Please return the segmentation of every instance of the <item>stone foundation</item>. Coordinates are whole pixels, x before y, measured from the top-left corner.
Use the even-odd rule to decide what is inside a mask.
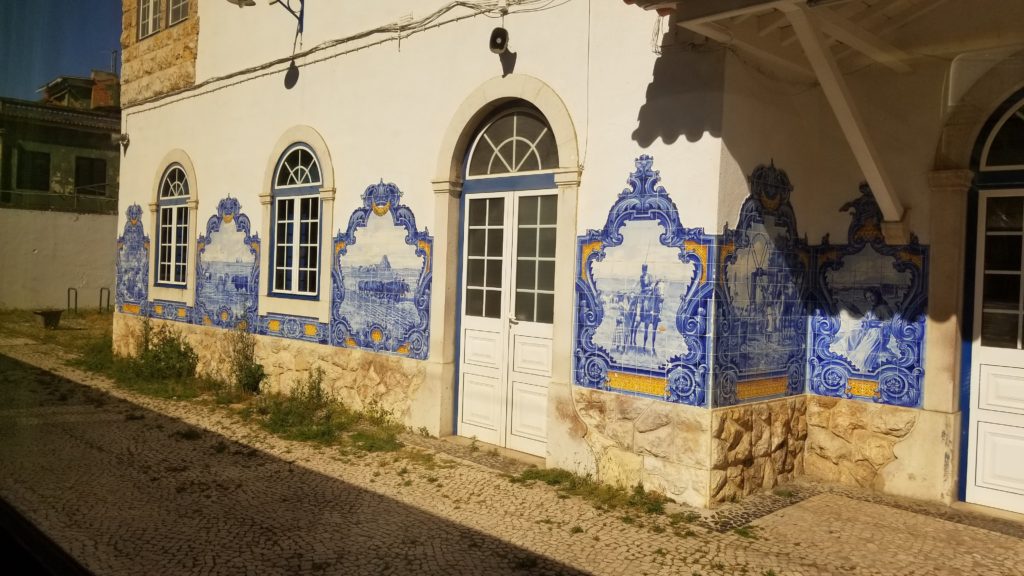
[[[709,506],[736,500],[755,492],[769,490],[802,474],[804,466],[804,451],[808,433],[806,396],[794,397],[716,410],[712,412]]]
[[[198,2],[189,2],[189,16],[181,22],[170,26],[142,39],[138,38],[138,0],[122,0],[123,13],[121,42],[122,52],[121,87],[121,103],[126,107],[140,100],[194,85],[199,32]]]
[[[645,488],[660,492],[675,500],[697,506],[706,506],[708,497],[708,466],[710,413],[704,409],[656,400],[594,390],[573,386],[573,400],[576,412],[585,427],[584,438],[595,456],[597,477],[600,481],[629,488],[641,483]]]
[[[807,475],[821,480],[868,488],[891,494],[949,502],[952,498],[956,473],[955,440],[957,436],[957,415],[833,398],[810,396],[807,409],[808,437],[804,464]]]
[[[377,402],[405,424],[417,428],[424,425],[433,435],[439,432],[439,403],[442,398],[437,386],[426,385],[429,363],[400,357],[267,336],[256,336],[256,360],[263,365],[268,377],[263,389],[270,391],[286,392],[307,377],[312,369],[319,367],[325,371],[325,384],[346,405],[358,410],[364,409],[371,402]],[[197,371],[200,375],[222,380],[230,379],[227,331],[223,329],[151,319],[153,327],[164,326],[183,334],[199,356]],[[120,355],[135,355],[143,323],[143,318],[117,313],[114,317],[114,352]]]

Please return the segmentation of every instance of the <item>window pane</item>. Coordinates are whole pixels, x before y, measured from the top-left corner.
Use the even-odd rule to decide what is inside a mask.
[[[469,256],[482,256],[485,254],[486,234],[486,230],[480,229],[472,229],[468,231],[467,252]]]
[[[481,259],[469,259],[467,263],[467,286],[483,286],[485,265],[485,260]]]
[[[524,197],[520,198],[519,204],[518,225],[533,225],[537,223],[538,197],[533,196],[531,197]]]
[[[486,286],[490,288],[502,288],[502,261],[491,259],[487,260],[486,275]]]
[[[983,346],[1006,348],[1017,348],[1018,322],[1019,316],[1015,314],[983,313],[982,320],[981,340]]]
[[[495,290],[487,290],[485,301],[485,316],[489,318],[500,318],[501,314],[501,291]]]
[[[532,290],[536,289],[536,265],[534,260],[520,260],[517,262],[516,289],[523,289]]]
[[[996,275],[986,274],[984,279],[983,296],[983,309],[1000,309],[1017,310],[1019,306],[1021,276],[1011,275]]]
[[[554,290],[554,279],[555,261],[538,261],[537,288],[540,290]]]
[[[487,201],[482,199],[469,200],[469,226],[483,226],[486,222]]]
[[[484,291],[480,289],[467,289],[466,294],[466,314],[469,316],[474,316],[478,317],[483,316],[483,308]]]
[[[992,140],[986,162],[990,166],[1007,166],[1024,164],[1024,117],[1024,112],[1018,111],[1009,117]]]
[[[19,148],[17,152],[17,188],[45,191],[50,191],[50,153],[25,150]]]
[[[488,235],[487,244],[487,256],[494,257],[501,257],[503,254],[503,229],[490,229],[486,231]]]
[[[544,257],[555,257],[556,239],[556,228],[543,228],[539,230],[539,256]]]
[[[995,197],[988,199],[986,207],[986,231],[1020,231],[1024,222],[1024,198],[1018,197]]]
[[[502,226],[504,222],[504,198],[493,198],[488,200],[488,225],[493,226]]]
[[[554,294],[537,294],[536,311],[536,322],[550,324],[553,322],[553,310]]]
[[[557,223],[557,196],[553,195],[547,195],[540,198],[540,224],[549,225],[553,225]]]
[[[537,235],[537,228],[520,228],[517,241],[517,255],[520,257],[536,257]]]
[[[985,257],[984,266],[985,270],[1020,271],[1021,267],[1021,246],[1022,236],[1017,235],[1003,236],[990,236],[985,237]]]
[[[516,297],[515,316],[517,320],[530,322],[534,321],[534,293],[532,292],[516,291]]]

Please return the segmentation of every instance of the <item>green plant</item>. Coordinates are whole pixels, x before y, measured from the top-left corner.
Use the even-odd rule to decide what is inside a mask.
[[[774,495],[784,498],[790,498],[794,496],[794,492],[792,490],[783,488],[778,488],[774,490]]]
[[[517,484],[529,484],[539,481],[557,488],[562,495],[577,496],[589,501],[597,508],[610,510],[625,508],[648,514],[663,514],[666,498],[657,492],[647,491],[640,485],[629,491],[619,487],[599,483],[589,475],[579,475],[563,469],[551,468],[542,469],[536,468],[528,468],[518,475],[509,477],[510,482]]]
[[[581,533],[585,531],[584,530],[581,526],[577,525],[575,525],[570,529],[570,533],[575,534]]]
[[[228,340],[229,348],[229,359],[232,382],[237,389],[250,394],[258,394],[263,383],[266,379],[266,373],[262,365],[256,361],[255,347],[256,341],[255,336],[241,326],[231,332]],[[319,376],[321,380],[323,375],[321,371]]]
[[[757,539],[757,536],[755,532],[756,528],[748,525],[735,528],[732,531],[741,537],[751,539]]]
[[[176,330],[163,325],[155,329],[151,329],[147,318],[144,327],[142,339],[144,347],[134,363],[134,372],[139,377],[157,380],[190,379],[195,377],[198,360],[198,356],[185,337]]]
[[[769,569],[767,570],[762,572],[762,576],[777,576],[775,571],[773,569]]]
[[[256,401],[254,410],[264,428],[271,432],[289,439],[314,441],[324,443],[334,442],[340,433],[353,427],[360,416],[334,400],[332,396],[323,386],[324,371],[318,368],[310,371],[305,380],[296,383],[290,394],[267,394],[259,396]]]

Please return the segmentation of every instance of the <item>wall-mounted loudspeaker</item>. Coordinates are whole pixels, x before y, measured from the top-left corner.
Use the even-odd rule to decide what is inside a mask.
[[[501,27],[496,27],[491,34],[489,44],[490,51],[497,54],[502,54],[507,50],[508,40],[508,31]]]

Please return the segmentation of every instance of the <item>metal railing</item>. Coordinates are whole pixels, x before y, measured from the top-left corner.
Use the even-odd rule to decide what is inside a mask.
[[[117,214],[117,209],[116,189],[112,197],[87,193],[79,194],[58,194],[50,192],[42,192],[22,190],[0,190],[0,208],[8,208],[32,210],[69,212],[80,213]],[[97,186],[90,186],[88,191],[92,192]],[[105,189],[107,185],[98,185]]]

